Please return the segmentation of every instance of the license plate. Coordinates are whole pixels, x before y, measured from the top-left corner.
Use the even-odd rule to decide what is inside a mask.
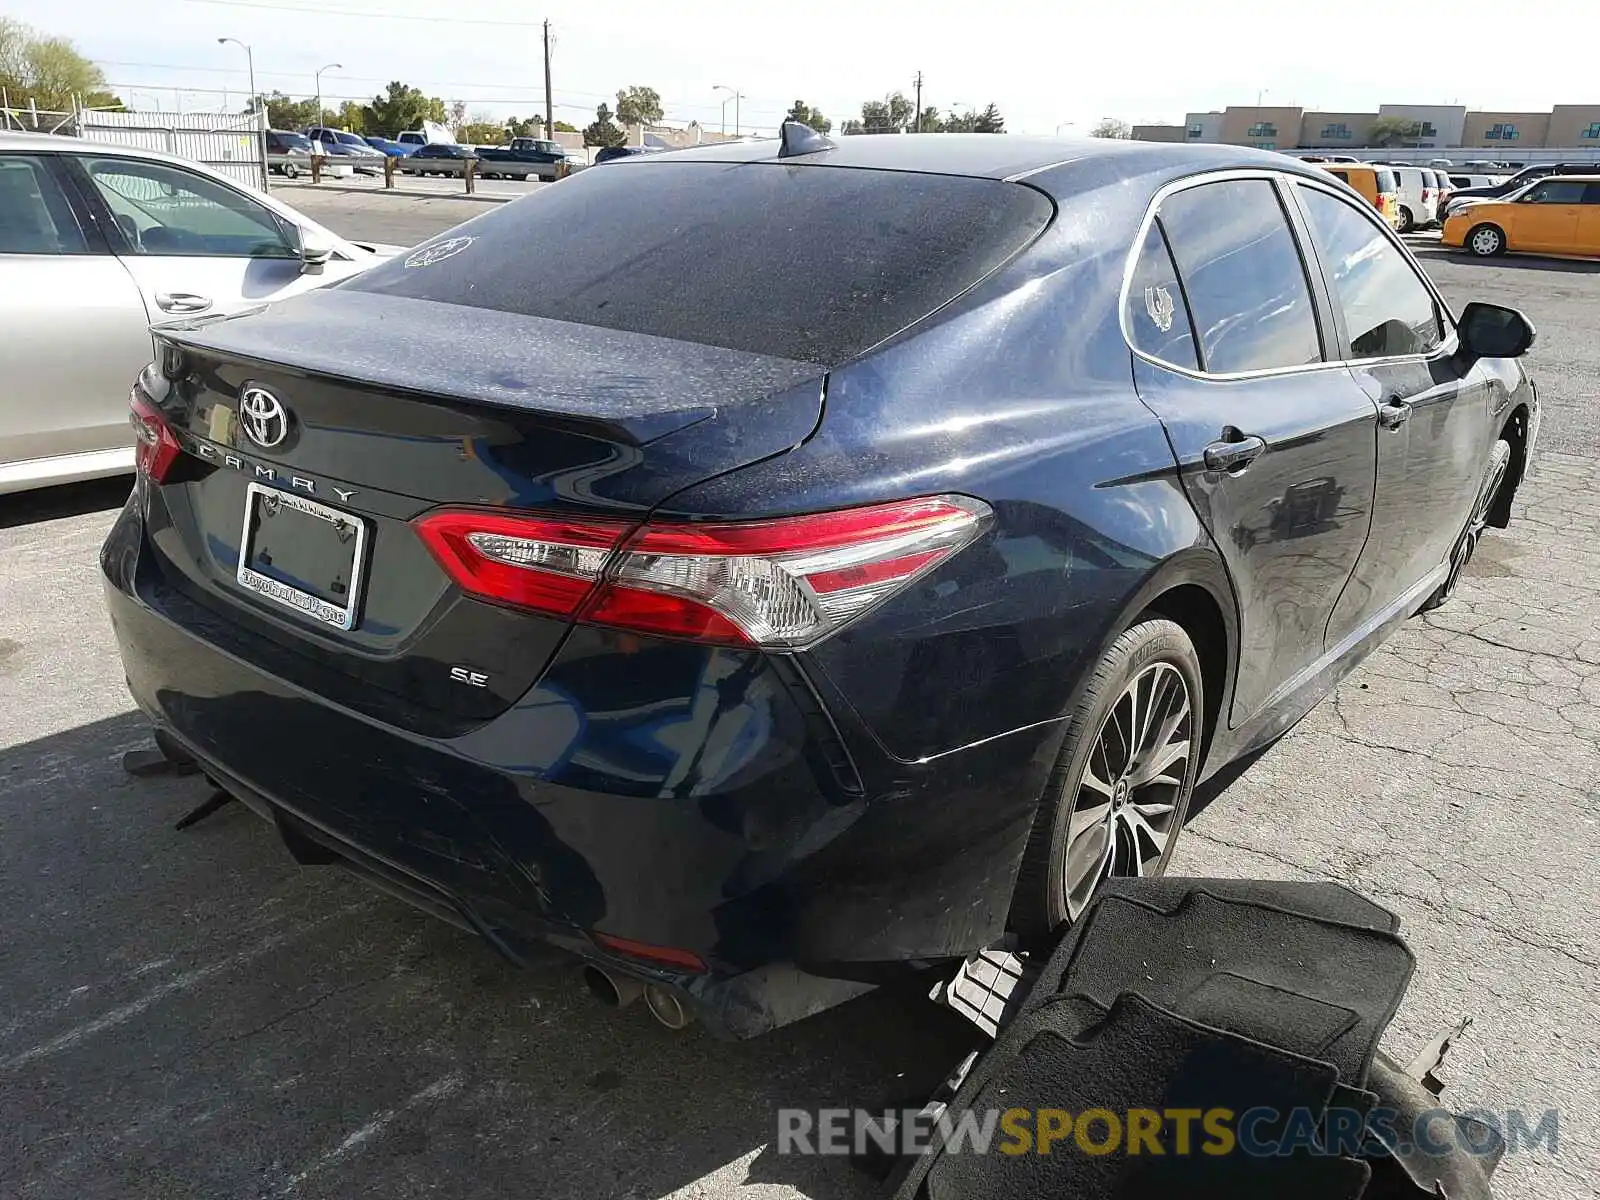
[[[353,628],[365,561],[366,524],[362,520],[306,498],[251,482],[247,488],[237,576],[240,585],[261,596],[293,610],[318,623],[342,630]]]

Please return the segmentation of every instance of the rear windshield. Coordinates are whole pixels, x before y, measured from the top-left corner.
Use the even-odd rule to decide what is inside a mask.
[[[1386,170],[1377,170],[1376,175],[1376,189],[1379,193],[1394,192],[1398,190],[1396,177],[1393,172]]]
[[[356,290],[484,308],[724,347],[828,365],[849,359],[951,300],[1028,244],[1050,222],[1052,203],[1034,188],[987,179],[825,167],[664,161],[628,163],[584,172],[471,221],[447,236],[474,240],[452,254],[399,256],[344,284]]]

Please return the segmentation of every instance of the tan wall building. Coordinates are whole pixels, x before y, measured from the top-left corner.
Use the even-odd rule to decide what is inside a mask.
[[[1132,139],[1155,142],[1184,142],[1186,138],[1186,125],[1133,125],[1131,135]]]
[[[1331,149],[1363,147],[1367,145],[1369,128],[1377,118],[1377,113],[1352,113],[1307,111],[1303,116],[1297,145],[1301,147]]]
[[[1229,106],[1224,112],[1221,141],[1230,144],[1252,146],[1264,149],[1286,149],[1296,147],[1300,134],[1304,110],[1298,107],[1250,106]]]
[[[1480,111],[1466,113],[1462,145],[1468,147],[1546,147],[1552,113]]]
[[[1545,146],[1570,148],[1592,146],[1600,148],[1600,105],[1556,105],[1550,115]]]

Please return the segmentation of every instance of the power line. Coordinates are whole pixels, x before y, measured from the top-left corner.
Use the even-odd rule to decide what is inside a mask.
[[[540,28],[540,22],[502,20],[482,18],[389,13],[371,10],[280,3],[267,0],[184,0],[188,3],[207,4],[219,7],[257,9],[294,13],[313,16],[334,15],[389,20],[524,28]]]

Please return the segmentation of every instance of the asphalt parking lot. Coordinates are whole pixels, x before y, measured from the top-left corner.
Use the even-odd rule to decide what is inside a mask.
[[[587,997],[571,963],[553,954],[518,973],[474,941],[336,873],[293,866],[272,831],[237,807],[181,834],[171,825],[208,793],[198,780],[132,780],[119,767],[121,752],[148,744],[125,690],[101,600],[95,553],[127,486],[115,481],[0,500],[0,909],[11,917],[0,950],[0,1196],[24,1198],[333,1197],[869,1197],[878,1189],[840,1161],[781,1157],[769,1150],[777,1107],[870,1106],[922,1094],[971,1043],[965,1026],[908,991],[875,994],[751,1044],[661,1030],[639,1007],[613,1014]],[[1510,530],[1487,538],[1456,600],[1406,627],[1286,738],[1225,787],[1212,789],[1179,846],[1177,872],[1342,880],[1398,911],[1420,963],[1387,1043],[1403,1058],[1460,1016],[1475,1019],[1445,1069],[1453,1106],[1560,1112],[1558,1152],[1511,1156],[1498,1174],[1499,1196],[1565,1200],[1600,1195],[1600,994],[1600,870],[1600,497],[1592,481],[1600,446],[1600,265],[1507,259],[1478,262],[1424,250],[1425,263],[1456,306],[1478,297],[1523,307],[1542,333],[1531,360],[1547,411],[1540,458]],[[482,201],[295,192],[280,195],[349,237],[410,243],[487,209]]]

